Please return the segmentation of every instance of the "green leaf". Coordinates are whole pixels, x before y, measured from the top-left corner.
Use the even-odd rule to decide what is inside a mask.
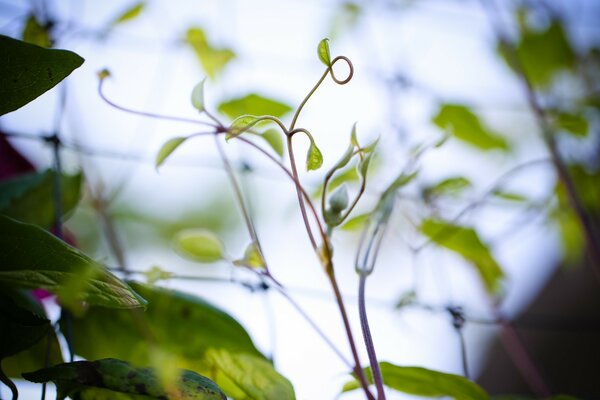
[[[264,97],[258,94],[252,93],[242,97],[232,99],[221,103],[218,107],[218,111],[232,119],[234,119],[242,115],[269,115],[277,117],[281,117],[293,109],[288,105],[279,101]]]
[[[36,18],[32,13],[28,18],[23,31],[22,37],[25,42],[42,47],[47,48],[52,47],[52,41],[47,27],[43,26]]]
[[[418,396],[429,397],[448,397],[459,400],[489,400],[489,396],[480,386],[464,377],[458,375],[450,374],[419,367],[402,367],[386,362],[380,362],[380,367],[384,383],[389,388],[405,393]],[[348,382],[344,387],[343,392],[360,388],[357,381]],[[369,367],[365,370],[370,381],[372,382],[372,375]]]
[[[43,172],[37,172],[20,176],[0,182],[0,213],[4,214],[20,221],[35,224],[46,229],[51,228],[55,223],[54,184],[54,173],[51,169]],[[64,215],[68,215],[76,206],[81,196],[82,174],[74,175],[60,175],[61,210]]]
[[[159,168],[172,153],[188,138],[186,137],[176,137],[171,139],[164,143],[157,154],[155,161],[155,168]]]
[[[80,251],[68,245],[37,226],[19,222],[4,216],[0,216],[0,282],[24,288],[43,288],[63,296],[72,298],[78,302],[82,301],[106,307],[127,308],[143,307],[146,301],[136,293],[127,285]],[[64,305],[76,306],[72,303],[68,304],[61,300]],[[68,290],[72,288],[77,288],[75,293]]]
[[[461,176],[457,176],[444,179],[434,185],[428,186],[423,190],[423,194],[425,198],[434,198],[442,196],[453,196],[457,195],[461,193],[466,189],[472,187],[471,183],[468,179]]]
[[[243,259],[237,260],[234,261],[234,264],[240,266],[245,266],[250,268],[254,268],[261,269],[266,267],[265,261],[260,251],[254,242],[251,242],[247,247],[244,253]]]
[[[365,213],[356,216],[352,218],[348,219],[346,223],[342,225],[340,229],[346,231],[356,231],[362,229],[365,225],[369,219],[371,214],[369,213]]]
[[[322,39],[318,45],[318,56],[322,63],[329,67],[331,66],[331,62],[329,46],[328,41],[330,40],[325,38],[326,39]]]
[[[389,193],[394,192],[407,185],[415,179],[418,175],[418,171],[416,171],[409,173],[402,171],[398,176],[388,187],[384,192]]]
[[[334,191],[331,195],[328,200],[330,208],[333,212],[338,213],[344,210],[348,207],[349,200],[347,184],[343,184]]]
[[[118,24],[130,21],[136,18],[141,14],[147,4],[143,1],[134,4],[123,12],[117,17],[113,21],[110,25],[118,25]]]
[[[295,394],[292,385],[287,379],[278,373],[268,361],[250,354],[235,354],[223,349],[210,349],[207,354],[207,358],[209,365],[209,375],[225,392],[230,397],[237,399],[260,400],[295,400]]]
[[[500,44],[499,49],[500,54],[508,65],[519,75],[522,69],[530,82],[537,87],[544,88],[550,85],[557,73],[571,69],[576,64],[576,56],[566,36],[560,21],[554,20],[544,30],[532,30],[525,26],[521,28],[521,36],[515,46],[514,53]],[[515,65],[515,56],[519,61],[519,65]]]
[[[589,124],[587,119],[581,114],[575,114],[563,112],[556,115],[556,122],[559,127],[564,130],[574,135],[579,137],[583,137],[587,136],[589,129]]]
[[[339,4],[336,8],[330,23],[330,37],[334,40],[339,37],[355,28],[356,26],[362,11],[360,5],[350,1],[346,1]]]
[[[225,259],[225,252],[223,244],[219,238],[210,231],[198,229],[188,229],[178,233],[175,238],[175,247],[179,254],[192,260],[204,263],[211,263]]]
[[[504,273],[491,254],[486,245],[482,242],[474,229],[451,224],[444,221],[429,219],[422,222],[421,231],[433,241],[439,245],[455,252],[475,266],[484,284],[487,291],[492,294],[498,294],[501,288],[501,284],[504,277]]]
[[[282,139],[280,131],[276,129],[269,129],[258,135],[264,139],[279,156],[283,158],[284,152],[284,143]]]
[[[366,156],[358,163],[357,167],[359,174],[363,180],[367,178],[368,169],[372,160],[373,154],[374,153],[370,152],[366,154]]]
[[[217,75],[221,73],[224,68],[231,60],[235,58],[235,54],[232,50],[225,48],[222,49],[214,47],[208,42],[205,32],[200,27],[193,27],[187,30],[186,41],[192,48],[195,52],[204,70],[211,79],[215,79]]]
[[[191,101],[194,108],[196,108],[199,112],[203,112],[205,110],[204,95],[204,87],[206,79],[204,79],[197,84],[196,84],[192,91],[191,97]]]
[[[206,377],[192,371],[186,370],[178,371],[175,381],[165,386],[156,371],[152,368],[136,368],[126,362],[116,359],[103,359],[95,361],[79,361],[62,364],[32,372],[23,374],[24,378],[34,383],[54,382],[57,387],[57,399],[61,400],[67,397],[75,398],[98,399],[99,394],[109,396],[113,392],[134,395],[128,399],[160,399],[175,398],[181,400],[226,400],[225,395],[215,383]],[[96,388],[104,389],[99,392]]]
[[[153,285],[157,282],[161,280],[167,280],[171,279],[174,275],[172,272],[166,271],[157,266],[153,266],[148,270],[143,272],[143,274],[146,278],[146,280],[149,285]]]
[[[226,139],[228,140],[241,134],[245,132],[262,121],[264,121],[266,116],[243,115],[233,120],[230,126],[226,135]]]
[[[73,343],[75,353],[87,359],[94,359],[110,357],[119,358],[137,365],[152,365],[154,360],[149,349],[156,347],[176,357],[173,363],[179,368],[187,368],[199,371],[206,365],[204,358],[209,348],[226,349],[234,353],[242,352],[262,357],[245,330],[234,318],[210,303],[196,296],[178,291],[159,288],[135,283],[130,283],[134,289],[148,300],[148,305],[144,313],[133,319],[129,311],[94,307],[90,308],[84,316],[73,319],[72,324],[74,332]]]
[[[469,144],[482,150],[490,150],[494,149],[509,150],[509,146],[505,140],[500,136],[486,128],[477,116],[466,106],[455,104],[442,104],[437,114],[431,119],[437,126],[453,135],[457,138]]]
[[[71,51],[46,49],[4,36],[0,34],[0,116],[13,111],[32,101],[56,85],[65,78],[75,69],[82,65],[84,61],[81,57]]]
[[[0,293],[0,325],[2,328],[0,331],[0,360],[18,353],[30,347],[47,335],[50,325],[50,321],[46,318],[39,315],[25,308],[18,306],[12,297]]]
[[[526,202],[527,198],[521,194],[497,190],[492,193],[495,197],[496,197],[500,199],[515,202]]]
[[[311,137],[311,143],[307,153],[306,166],[307,171],[319,169],[322,165],[323,161],[323,157],[321,152],[318,148],[315,143]]]

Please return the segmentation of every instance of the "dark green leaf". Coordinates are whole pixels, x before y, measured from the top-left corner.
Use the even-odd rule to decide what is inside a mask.
[[[329,67],[331,66],[330,50],[329,49],[328,39],[322,39],[319,44],[318,47],[318,56],[322,63]]]
[[[175,246],[177,251],[182,255],[192,260],[205,263],[211,263],[225,259],[225,252],[223,244],[219,238],[214,234],[206,230],[191,229],[179,232],[175,239]]]
[[[117,17],[113,21],[110,25],[115,25],[132,20],[138,17],[144,9],[146,5],[144,1],[137,3],[132,6],[123,12]]]
[[[183,292],[152,287],[131,282],[131,287],[148,300],[148,305],[144,313],[133,319],[130,311],[91,307],[83,317],[73,319],[74,338],[73,343],[75,353],[87,359],[94,359],[110,357],[122,359],[137,365],[153,365],[154,361],[150,348],[157,347],[178,358],[174,362],[181,368],[189,368],[200,372],[205,365],[204,358],[208,348],[227,349],[234,353],[242,352],[262,357],[244,328],[232,317],[220,309],[200,298]]]
[[[433,241],[441,246],[453,251],[460,255],[475,266],[488,292],[494,294],[498,294],[501,288],[501,284],[504,277],[504,273],[491,254],[486,245],[482,242],[474,229],[460,226],[437,220],[428,219],[423,221],[421,227],[421,231]]]
[[[208,42],[205,32],[201,28],[193,27],[187,30],[186,40],[189,45],[193,48],[203,68],[211,79],[214,79],[224,68],[231,60],[235,58],[235,54],[232,50],[225,48],[222,49],[214,47]]]
[[[306,166],[307,171],[319,169],[322,165],[323,161],[323,157],[321,152],[315,144],[314,140],[311,139],[311,143],[307,153]]]
[[[276,371],[270,363],[262,358],[247,354],[235,354],[223,349],[210,349],[207,354],[207,358],[209,365],[209,375],[225,392],[230,397],[237,399],[260,400],[294,400],[295,396],[293,388],[290,382]]]
[[[230,118],[234,119],[242,115],[269,115],[277,117],[281,117],[292,110],[290,106],[279,101],[264,97],[258,94],[252,93],[240,98],[235,98],[222,103],[218,106],[218,110]]]
[[[502,56],[509,66],[519,74],[523,69],[528,79],[534,86],[545,87],[552,83],[554,77],[559,72],[571,69],[575,63],[575,55],[568,41],[560,21],[554,20],[543,30],[532,30],[526,26],[522,27],[521,37],[517,43],[514,52],[501,45],[499,49]],[[519,64],[517,67],[515,58],[517,58]]]
[[[48,170],[44,172],[28,174],[0,182],[0,213],[1,213],[24,222],[35,224],[47,229],[51,228],[55,223],[54,186],[54,171]],[[75,175],[60,175],[61,201],[61,210],[63,214],[69,214],[76,206],[80,198],[82,178],[81,174]]]
[[[23,31],[22,37],[25,42],[42,47],[47,48],[51,47],[52,43],[48,29],[44,26],[36,19],[35,15],[31,14],[28,18]]]
[[[428,397],[448,397],[459,400],[489,400],[489,395],[480,387],[475,383],[459,375],[450,374],[419,367],[402,367],[386,362],[381,362],[380,367],[383,378],[384,384],[388,387],[401,392],[413,395]],[[344,392],[361,388],[357,381],[353,381],[346,384],[343,390]],[[372,382],[372,375],[369,367],[365,370],[370,381]]]
[[[483,150],[499,149],[504,150],[508,150],[509,146],[506,141],[495,133],[486,128],[477,116],[466,106],[455,104],[442,104],[437,114],[433,117],[432,121],[439,127],[459,139],[471,145]]]
[[[155,167],[158,169],[173,152],[188,138],[186,137],[176,137],[171,139],[164,143],[157,154],[155,161]]]
[[[0,216],[0,282],[24,288],[43,288],[58,294],[63,305],[74,306],[81,301],[106,307],[129,308],[141,307],[145,305],[145,301],[127,285],[114,276],[103,267],[76,249],[68,245],[37,226],[21,223],[5,216]]]
[[[269,129],[258,135],[263,138],[280,157],[283,157],[284,153],[284,144],[281,135],[280,131],[276,129]]]
[[[50,320],[16,304],[12,297],[0,293],[0,325],[2,328],[0,331],[0,360],[18,353],[30,347],[47,335],[50,325]]]
[[[114,399],[117,393],[134,395],[128,399],[160,399],[175,398],[181,400],[226,400],[225,395],[215,383],[206,377],[189,370],[179,370],[174,381],[163,383],[158,373],[152,368],[136,368],[126,362],[115,359],[102,359],[95,361],[78,361],[59,365],[29,373],[22,374],[24,378],[35,383],[54,382],[57,387],[57,399],[61,400],[67,397],[91,399],[108,398]],[[102,395],[110,396],[112,393],[112,397],[95,397]],[[99,391],[94,388],[105,389]]]
[[[459,176],[455,177],[447,178],[433,185],[426,187],[423,191],[425,198],[433,198],[441,196],[451,195],[455,195],[459,194],[471,186],[471,182],[467,179],[463,177]]]
[[[564,130],[576,136],[583,137],[587,136],[589,128],[589,124],[586,118],[581,114],[576,114],[566,113],[562,112],[564,113],[559,113],[556,117],[556,122],[559,127]]]
[[[75,69],[82,65],[84,59],[71,51],[46,49],[4,36],[0,34],[0,116],[13,111],[32,101],[56,85],[65,78]]]

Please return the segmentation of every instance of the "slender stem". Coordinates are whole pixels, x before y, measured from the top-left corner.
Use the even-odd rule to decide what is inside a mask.
[[[16,386],[12,380],[6,376],[0,365],[0,381],[6,385],[11,390],[12,394],[12,400],[17,400],[18,398],[18,391]]]
[[[366,308],[365,299],[365,290],[367,277],[367,273],[361,273],[359,280],[359,298],[358,302],[359,308],[359,314],[363,336],[368,355],[374,382],[376,387],[378,400],[385,400],[386,398],[383,383],[383,379],[377,357],[369,325]]]
[[[321,77],[318,81],[305,97],[300,104],[295,113],[290,124],[289,131],[293,130],[296,124],[298,118],[302,110],[310,98],[318,88],[327,76],[331,69],[327,68]]]
[[[462,327],[457,327],[456,330],[460,342],[461,356],[463,371],[464,376],[468,379],[470,379],[470,375],[469,372],[466,346],[466,342],[464,337],[464,333]]]

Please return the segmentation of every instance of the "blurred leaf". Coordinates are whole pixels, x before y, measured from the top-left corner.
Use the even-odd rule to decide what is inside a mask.
[[[191,97],[191,101],[194,108],[196,108],[199,112],[203,112],[205,110],[204,93],[204,88],[206,79],[204,79],[197,84],[196,84],[192,91]]]
[[[498,294],[501,288],[501,284],[504,277],[504,273],[491,254],[486,245],[482,242],[474,229],[451,224],[444,221],[429,219],[423,221],[421,227],[421,231],[433,241],[439,245],[457,253],[475,266],[484,284],[487,291],[492,294]]]
[[[143,274],[146,278],[146,280],[148,285],[153,285],[157,282],[161,280],[168,280],[172,278],[174,274],[171,272],[164,270],[157,266],[153,266],[148,270],[143,272]]]
[[[394,192],[403,187],[407,185],[411,182],[417,177],[419,171],[416,171],[409,173],[402,171],[398,176],[388,187],[385,191],[387,193]]]
[[[36,19],[35,15],[31,14],[28,18],[25,25],[22,35],[23,41],[35,45],[46,48],[50,48],[52,46],[52,42],[48,28],[44,26]]]
[[[295,400],[295,395],[291,383],[284,377],[275,371],[272,365],[264,359],[250,354],[235,354],[223,349],[212,349],[207,352],[207,358],[211,377],[225,392],[230,397],[237,399],[260,400]]]
[[[167,353],[177,357],[174,362],[178,368],[186,368],[199,371],[206,365],[204,358],[209,348],[225,349],[235,353],[242,352],[262,357],[244,328],[231,316],[203,299],[183,292],[144,285],[137,283],[131,283],[132,287],[149,301],[144,314],[137,314],[133,319],[130,311],[92,307],[82,318],[74,318],[72,323],[74,332],[73,345],[76,354],[88,359],[94,359],[110,357],[119,358],[137,365],[154,365],[150,348],[157,347]]]
[[[497,190],[492,193],[495,197],[505,200],[515,202],[525,202],[528,200],[525,196],[521,195],[521,194]]]
[[[395,304],[395,309],[399,309],[403,308],[412,304],[417,300],[417,296],[415,292],[416,291],[411,290],[402,294]]]
[[[279,101],[264,97],[254,93],[252,93],[240,98],[235,98],[221,103],[218,107],[218,111],[232,119],[234,119],[242,115],[269,115],[277,117],[280,117],[292,110],[290,106]]]
[[[362,229],[369,219],[371,214],[369,213],[365,213],[354,217],[347,220],[345,224],[342,225],[340,229],[341,229],[345,231],[354,231]]]
[[[143,307],[146,301],[136,293],[126,284],[114,276],[103,267],[76,249],[59,240],[49,233],[34,225],[25,224],[0,215],[0,282],[24,288],[41,288],[58,293],[71,286],[75,282],[82,282],[82,291],[74,294],[77,300],[106,307],[127,308]]]
[[[318,56],[322,63],[328,67],[330,67],[331,63],[329,45],[328,43],[329,39],[322,39],[318,45]]]
[[[509,53],[509,51],[505,46],[499,45],[499,52],[507,64],[518,73],[523,69],[528,79],[534,86],[542,88],[547,87],[552,81],[556,73],[567,70],[572,68],[576,61],[576,57],[570,45],[560,21],[554,19],[545,30],[532,30],[525,26],[521,27],[521,36],[515,46],[514,52]],[[515,56],[519,61],[520,67],[515,65]]]
[[[225,395],[213,381],[201,375],[189,370],[181,370],[173,384],[166,388],[161,382],[154,368],[136,368],[126,362],[115,359],[103,359],[95,361],[79,361],[66,363],[24,374],[24,378],[34,383],[54,382],[57,387],[57,399],[61,400],[67,397],[91,399],[106,398],[116,398],[99,396],[108,396],[116,392],[132,395],[125,397],[131,399],[164,399],[171,398],[181,400],[226,400]]]
[[[204,70],[211,79],[215,79],[216,77],[233,58],[235,58],[235,53],[231,50],[226,48],[220,49],[212,46],[207,40],[205,32],[200,27],[193,27],[188,29],[186,37],[186,41],[194,50]]]
[[[330,22],[330,37],[334,40],[340,37],[345,33],[354,29],[356,26],[362,11],[360,5],[354,2],[346,1],[338,4],[336,7]]]
[[[48,355],[48,365],[53,365],[63,362],[61,351],[56,335],[52,329],[47,329],[47,333],[38,341],[28,348],[2,360],[2,369],[8,377],[21,378],[21,373],[43,368],[46,364],[47,353]],[[26,310],[33,314],[48,319],[44,309],[41,305],[33,296],[30,292],[24,290],[1,286],[1,293],[11,298],[17,306]],[[48,354],[48,340],[50,340],[50,350]]]
[[[380,367],[383,378],[384,384],[388,387],[401,392],[417,396],[432,397],[448,397],[459,400],[489,400],[489,395],[480,387],[475,383],[462,376],[440,372],[419,367],[402,367],[386,362],[380,362]],[[357,381],[352,381],[344,385],[343,392],[361,388]],[[365,368],[369,382],[373,382],[372,376],[370,368]]]
[[[284,152],[284,144],[281,135],[280,131],[276,129],[269,129],[258,135],[264,139],[279,156],[283,158]]]
[[[260,251],[254,242],[248,245],[244,253],[243,259],[237,260],[234,261],[234,264],[240,266],[246,266],[250,268],[256,268],[261,269],[266,267],[265,261]]]
[[[245,132],[249,129],[263,121],[265,116],[243,115],[233,120],[230,126],[226,135],[226,139],[228,140],[241,134]]]
[[[504,150],[508,150],[509,146],[504,139],[485,127],[477,116],[466,106],[455,104],[442,104],[437,114],[431,119],[437,126],[453,135],[457,138],[471,145],[483,150],[499,149]]]
[[[311,137],[311,143],[307,153],[306,166],[307,171],[319,169],[322,165],[323,161],[323,157],[321,152],[318,148],[315,143]]]
[[[35,224],[46,229],[51,228],[55,223],[54,186],[54,173],[51,169],[43,172],[37,172],[20,176],[0,182],[0,213],[4,214],[20,221]],[[79,201],[81,193],[82,175],[60,175],[61,212],[67,216],[76,206]]]
[[[344,210],[348,207],[349,200],[347,184],[343,184],[333,192],[329,198],[329,206],[333,212],[340,212]]]
[[[118,24],[130,21],[136,18],[141,14],[147,4],[143,1],[134,4],[124,11],[117,17],[112,21],[110,25],[118,25]]]
[[[172,153],[188,138],[186,137],[176,137],[171,139],[164,143],[157,154],[155,161],[155,168],[159,168]]]
[[[359,181],[359,176],[357,168],[350,167],[337,173],[330,181],[327,187],[328,193],[334,190],[342,184],[347,182],[350,183]],[[312,194],[314,198],[315,197],[320,197],[322,193],[322,185]]]
[[[574,114],[562,112],[556,115],[556,122],[559,127],[564,130],[571,133],[576,136],[583,137],[587,136],[589,129],[589,124],[586,118],[581,114]]]
[[[1,35],[0,36],[0,116],[13,111],[32,101],[56,85],[82,64],[85,60],[71,51],[46,49]]]
[[[225,253],[223,244],[219,238],[210,231],[198,229],[190,229],[179,232],[175,238],[175,247],[179,254],[189,259],[204,263],[211,263],[225,259]]]
[[[426,187],[423,191],[424,196],[427,198],[432,198],[436,197],[449,195],[453,196],[459,194],[464,190],[471,187],[471,182],[467,179],[460,176],[455,177],[447,178],[433,185]]]

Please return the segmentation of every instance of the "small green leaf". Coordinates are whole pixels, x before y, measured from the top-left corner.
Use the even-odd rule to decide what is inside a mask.
[[[466,106],[455,104],[442,104],[437,114],[433,117],[432,121],[439,127],[459,139],[469,144],[482,150],[491,150],[496,149],[505,150],[509,150],[509,146],[505,140],[500,136],[486,128],[477,116]]]
[[[211,263],[225,259],[225,253],[223,244],[219,238],[214,234],[206,230],[192,229],[179,232],[176,236],[175,241],[176,250],[183,256],[192,260],[204,263]]]
[[[492,193],[495,197],[502,199],[503,200],[505,200],[515,202],[526,202],[527,198],[521,194],[497,190]]]
[[[429,219],[422,222],[421,231],[433,241],[439,245],[455,252],[475,266],[488,292],[492,294],[498,294],[501,288],[501,284],[504,277],[504,273],[493,257],[487,246],[482,242],[474,229],[460,226],[437,220]]]
[[[81,57],[70,51],[62,50],[46,49],[1,35],[0,36],[0,116],[13,111],[30,102],[52,88],[69,75],[72,71],[81,66],[84,61]]]
[[[234,264],[240,266],[244,266],[252,268],[262,269],[266,267],[265,261],[259,249],[253,241],[246,248],[243,259],[237,260],[234,261]]]
[[[212,349],[207,352],[207,359],[210,373],[207,373],[223,390],[229,397],[238,399],[261,400],[295,400],[295,395],[293,387],[287,379],[275,371],[271,363],[261,358],[249,354],[239,353],[233,353],[224,349]]]
[[[48,28],[44,26],[36,19],[35,15],[31,14],[28,18],[23,31],[22,37],[25,42],[36,45],[41,47],[48,48],[52,46],[52,42]]]
[[[280,131],[276,129],[269,129],[258,135],[264,139],[279,156],[283,158],[284,152],[284,143],[282,139]]]
[[[334,213],[340,213],[348,207],[349,200],[347,184],[343,184],[335,190],[331,195],[328,200],[330,208]]]
[[[118,24],[130,21],[136,18],[141,14],[147,4],[143,1],[134,4],[126,10],[121,13],[118,17],[116,17],[110,25],[118,25]]]
[[[581,114],[574,114],[562,112],[556,116],[556,122],[559,127],[564,130],[576,136],[583,137],[587,136],[589,129],[589,124],[587,119]]]
[[[356,121],[353,125],[351,132],[351,145],[357,148],[360,148],[360,145],[357,138],[357,124]]]
[[[208,41],[205,33],[200,27],[193,27],[187,30],[186,41],[192,48],[195,52],[203,68],[211,79],[215,79],[230,61],[235,58],[235,54],[231,49],[223,48],[224,49],[213,47]]]
[[[403,308],[412,304],[417,300],[417,296],[415,292],[416,291],[411,290],[402,294],[400,298],[397,301],[394,307],[395,309],[399,309]]]
[[[226,135],[227,140],[232,138],[238,136],[259,123],[259,122],[263,121],[265,116],[243,115],[233,120],[230,126]]]
[[[192,91],[191,97],[191,101],[194,108],[196,108],[199,112],[203,112],[205,110],[204,99],[204,91],[205,79],[204,79],[197,84],[196,84]]]
[[[176,137],[171,139],[164,143],[157,154],[155,161],[155,167],[158,169],[173,152],[188,138],[186,137]]]
[[[105,268],[77,250],[37,226],[18,222],[10,218],[0,215],[0,281],[9,285],[26,288],[42,288],[58,294],[71,286],[76,282],[81,282],[81,290],[73,295],[77,300],[106,307],[127,308],[135,308],[144,306],[146,302],[127,285],[109,272]]]
[[[31,173],[0,182],[0,213],[23,222],[35,224],[48,230],[56,223],[54,197],[54,171],[48,171]],[[75,175],[61,175],[59,179],[61,187],[61,210],[64,216],[68,216],[78,203],[81,195],[82,174]]]
[[[189,370],[179,370],[175,380],[165,387],[154,368],[136,368],[126,362],[116,359],[103,359],[95,361],[79,361],[61,364],[33,372],[23,374],[24,378],[34,383],[54,382],[57,387],[57,399],[61,400],[67,397],[92,399],[109,398],[120,399],[119,393],[132,395],[131,399],[160,399],[175,398],[181,400],[225,400],[226,396],[215,383],[206,377]],[[100,393],[107,397],[99,397]],[[105,389],[100,391],[95,389]]]
[[[346,231],[356,231],[362,229],[365,225],[369,219],[371,214],[369,213],[364,213],[349,219],[348,219],[346,223],[342,225],[340,229]]]
[[[388,187],[385,191],[386,193],[394,192],[403,187],[407,185],[415,179],[418,175],[418,171],[416,171],[409,173],[402,171],[398,176]]]
[[[218,106],[218,110],[230,118],[234,119],[242,115],[269,115],[277,117],[281,117],[292,110],[290,106],[279,101],[264,97],[254,92],[243,97],[232,99],[222,103]]]
[[[362,179],[366,179],[366,178],[373,155],[372,151],[366,154],[366,156],[358,163],[357,167],[360,175]]]
[[[450,374],[419,367],[402,367],[386,362],[380,362],[380,367],[384,383],[389,388],[405,393],[418,396],[429,397],[448,397],[459,400],[489,400],[489,396],[480,386],[464,377],[458,375]],[[353,381],[344,385],[343,392],[360,388],[357,381]],[[373,382],[372,376],[370,368],[365,369],[370,382]]]
[[[330,54],[329,45],[328,43],[329,39],[322,39],[319,44],[318,47],[318,56],[321,61],[324,64],[328,67],[332,66],[331,65],[331,61]]]
[[[323,161],[323,157],[321,152],[318,148],[313,140],[311,140],[311,143],[307,153],[306,165],[307,171],[319,169],[322,165]]]
[[[433,198],[443,196],[453,196],[457,195],[461,193],[466,189],[472,186],[469,180],[461,176],[457,176],[444,179],[437,183],[433,185],[426,187],[423,191],[423,195],[427,198]]]
[[[174,275],[172,272],[166,271],[157,266],[153,266],[148,270],[143,272],[143,274],[146,278],[146,280],[149,285],[153,285],[157,282],[161,280],[167,280],[171,279]]]

